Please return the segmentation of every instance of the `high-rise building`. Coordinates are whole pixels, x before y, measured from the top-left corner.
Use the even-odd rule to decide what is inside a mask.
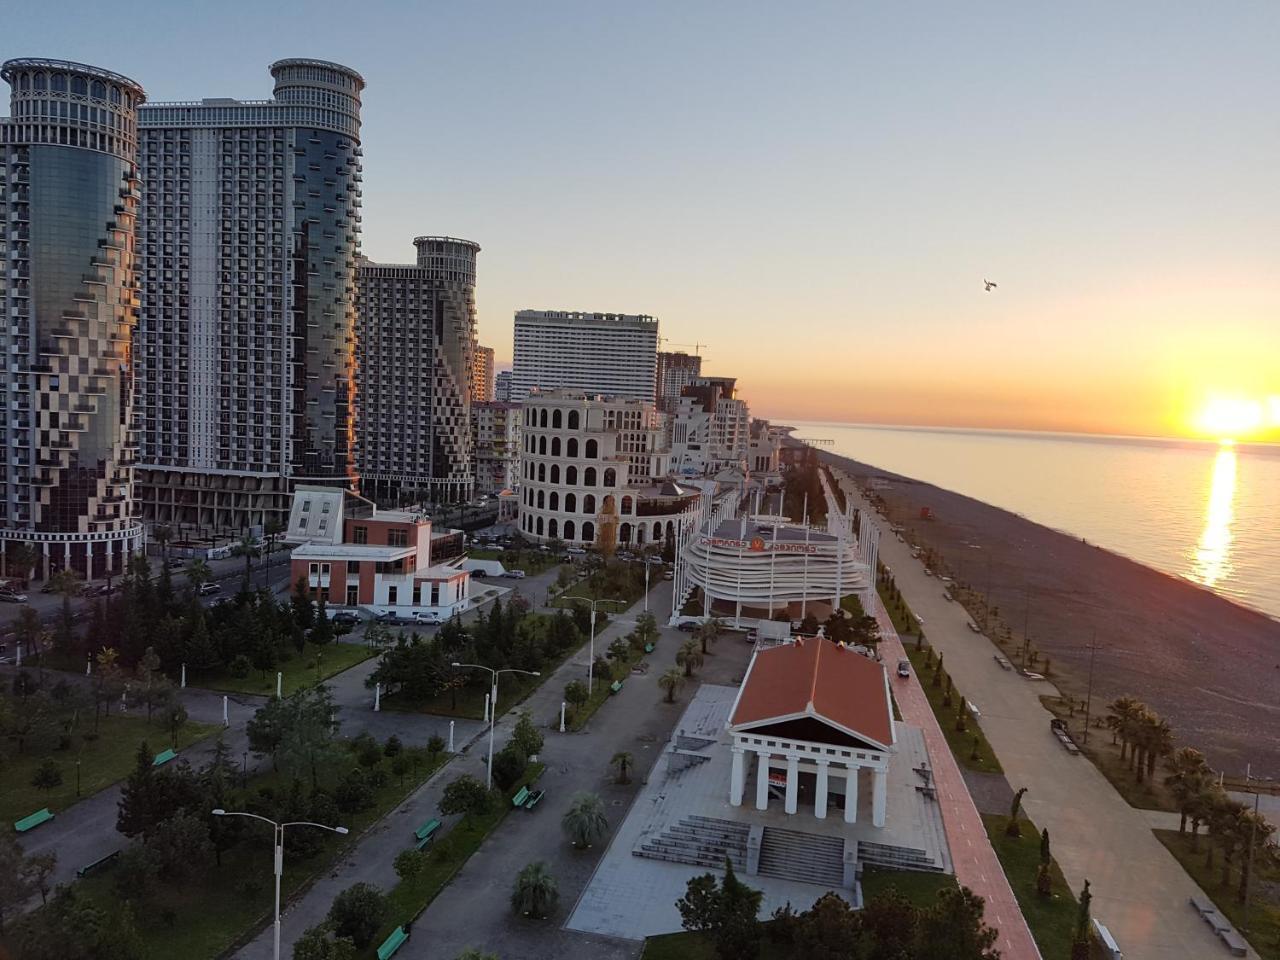
[[[656,398],[659,406],[663,411],[672,409],[681,395],[684,388],[691,385],[701,374],[702,357],[681,352],[658,352],[657,360]]]
[[[405,500],[451,501],[470,497],[474,484],[471,415],[476,320],[475,285],[478,243],[447,237],[416,237],[417,261],[413,264],[379,264],[363,260],[359,268],[360,310],[359,363],[360,404],[359,459],[363,493],[382,502]]]
[[[655,317],[640,315],[522,310],[515,313],[514,354],[511,401],[522,402],[533,392],[566,389],[590,394],[644,400],[654,404],[655,394],[659,322]]]
[[[494,366],[494,348],[476,345],[474,353],[472,379],[472,402],[477,403],[486,403],[494,400],[495,379]]]
[[[510,402],[511,398],[512,384],[512,370],[498,371],[495,376],[494,399],[497,402]]]
[[[143,530],[135,515],[133,492],[135,441],[131,428],[134,387],[131,354],[136,313],[135,226],[141,190],[137,160],[137,109],[146,97],[141,86],[126,77],[88,65],[45,59],[14,59],[0,66],[0,76],[11,85],[11,117],[0,122],[0,301],[4,318],[0,339],[5,359],[0,375],[2,474],[0,478],[0,542],[8,575],[23,578],[69,567],[90,578],[122,572],[130,554],[142,548]],[[35,551],[31,570],[10,555],[20,543]]]
[[[139,384],[137,422],[141,443],[140,497],[146,519],[187,527],[187,533],[222,535],[287,517],[294,481],[351,486],[356,482],[354,376],[355,287],[361,216],[360,75],[347,67],[317,60],[287,59],[272,64],[274,99],[248,102],[226,99],[149,104],[139,112],[144,201],[138,227],[142,303],[136,351]]]
[[[749,412],[747,402],[736,396],[736,379],[723,377],[699,377],[683,389],[681,397],[673,403],[668,427],[673,472],[683,476],[700,476],[712,474],[726,467],[739,467],[747,461],[749,450]]]
[[[479,494],[495,494],[517,485],[520,456],[520,443],[521,409],[519,405],[494,401],[487,403],[474,403],[471,410],[476,485],[475,492]]]

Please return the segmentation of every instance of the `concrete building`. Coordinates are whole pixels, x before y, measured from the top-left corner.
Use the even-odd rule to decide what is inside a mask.
[[[471,409],[475,471],[475,493],[493,495],[515,487],[519,481],[522,411],[518,405],[496,402],[474,403]]]
[[[0,122],[0,305],[5,318],[0,343],[6,358],[0,373],[2,472],[0,476],[0,543],[8,575],[23,579],[70,567],[89,579],[123,572],[129,555],[142,549],[143,529],[136,517],[134,494],[135,437],[133,431],[134,373],[131,363],[137,307],[135,228],[142,188],[137,162],[137,110],[146,97],[142,87],[126,77],[88,65],[55,60],[14,59],[0,66],[0,76],[11,86],[11,116]],[[10,549],[21,542],[36,550],[34,570],[14,569],[8,562]]]
[[[514,349],[511,401],[520,403],[533,393],[558,389],[575,390],[590,394],[655,402],[659,324],[655,317],[640,315],[522,310],[515,314]]]
[[[707,476],[728,467],[741,467],[747,463],[749,451],[749,409],[746,401],[736,397],[736,379],[723,377],[699,378],[683,388],[683,394],[672,404],[669,431],[673,471],[680,476]]]
[[[183,527],[188,535],[229,535],[286,517],[294,481],[352,486],[356,483],[354,354],[356,313],[356,269],[361,229],[360,74],[342,65],[307,59],[285,59],[272,64],[273,99],[248,102],[222,98],[148,105],[139,111],[143,203],[138,225],[141,307],[136,349],[138,377],[137,425],[141,441],[139,493],[146,519]]]
[[[567,543],[591,545],[604,538],[615,544],[642,544],[674,540],[675,529],[702,495],[699,489],[683,487],[669,478],[669,460],[662,419],[649,401],[591,396],[575,391],[559,390],[531,395],[523,407],[519,530],[534,541],[558,539]]]
[[[507,403],[511,401],[512,383],[512,370],[499,371],[495,374],[494,389],[494,395],[493,399],[497,402]]]
[[[659,352],[657,358],[656,398],[659,408],[668,413],[674,407],[681,396],[685,387],[691,386],[701,375],[702,357],[678,351],[676,352]]]
[[[474,350],[471,394],[473,403],[486,403],[494,400],[495,379],[494,362],[494,348],[477,345]]]
[[[474,479],[471,417],[476,314],[475,283],[478,244],[452,237],[416,237],[417,261],[413,264],[378,264],[363,260],[359,269],[360,334],[358,347],[360,396],[359,459],[363,493],[381,502],[419,501],[448,502],[470,498]]]
[[[431,520],[423,514],[377,509],[373,503],[348,491],[326,486],[298,485],[295,491],[285,539],[299,544],[291,553],[291,583],[305,577],[313,598],[335,606],[360,607],[378,613],[391,612],[439,623],[469,606],[471,576],[461,565],[460,547],[461,535],[456,530],[434,535]],[[452,562],[441,562],[448,553]]]
[[[774,427],[769,421],[760,419],[750,419],[747,461],[747,467],[754,474],[777,474],[780,469],[780,455],[783,440],[789,428]]]

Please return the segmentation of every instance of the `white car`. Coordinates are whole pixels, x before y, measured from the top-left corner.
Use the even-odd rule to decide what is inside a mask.
[[[416,611],[413,616],[417,623],[428,625],[438,625],[443,623],[444,619],[439,613],[432,611]]]
[[[949,591],[944,591],[942,595],[945,600],[950,602],[954,599],[952,595]]]
[[[27,595],[7,590],[0,592],[0,602],[21,603],[25,603],[29,601]]]
[[[518,569],[513,569],[505,571],[504,576],[508,578],[517,579],[522,579],[526,577],[526,572]]]

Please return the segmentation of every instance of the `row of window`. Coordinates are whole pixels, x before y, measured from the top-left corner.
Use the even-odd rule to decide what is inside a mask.
[[[557,457],[561,456],[562,443],[560,437],[552,437],[549,444],[546,435],[537,437],[525,433],[524,448],[526,453]],[[599,455],[598,441],[594,438],[585,440],[582,456],[586,459],[597,459]],[[564,445],[564,456],[568,458],[577,458],[579,454],[579,441],[575,438],[569,438]]]
[[[568,486],[578,486],[614,488],[618,486],[616,470],[610,466],[603,471],[603,482],[597,485],[598,472],[596,467],[586,467],[581,471],[582,483],[578,484],[579,474],[578,467],[571,465],[564,468],[564,484]],[[533,481],[536,477],[538,483],[560,484],[561,468],[559,464],[551,464],[549,471],[546,463],[535,464],[525,460],[524,467],[525,480]]]

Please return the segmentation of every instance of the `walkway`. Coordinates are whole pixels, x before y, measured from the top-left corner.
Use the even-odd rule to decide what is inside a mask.
[[[1127,960],[1202,960],[1226,955],[1223,946],[1188,905],[1189,897],[1204,894],[1152,833],[1145,812],[1132,808],[1085,757],[1067,755],[1049,731],[1050,715],[1038,698],[1054,691],[1048,684],[1030,682],[997,666],[992,657],[999,651],[988,640],[967,630],[968,615],[960,604],[943,599],[944,584],[924,573],[923,565],[891,534],[880,540],[880,560],[892,567],[897,586],[913,610],[923,620],[930,645],[945,654],[947,670],[962,693],[981,711],[981,727],[995,750],[1012,786],[1030,788],[1022,807],[1039,828],[1049,828],[1055,856],[1073,890],[1080,891],[1086,878],[1092,882],[1093,915],[1111,930]],[[871,507],[850,482],[843,489],[866,511]],[[881,529],[888,532],[889,522],[880,517]]]
[[[922,729],[932,762],[935,785],[956,875],[959,882],[985,899],[985,921],[999,931],[998,947],[1004,960],[1039,960],[1040,954],[966,786],[956,760],[940,728],[935,714],[914,674],[905,681],[894,676],[894,694],[904,721]],[[875,613],[881,632],[880,650],[886,664],[893,664],[907,657],[889,616],[877,596]]]

